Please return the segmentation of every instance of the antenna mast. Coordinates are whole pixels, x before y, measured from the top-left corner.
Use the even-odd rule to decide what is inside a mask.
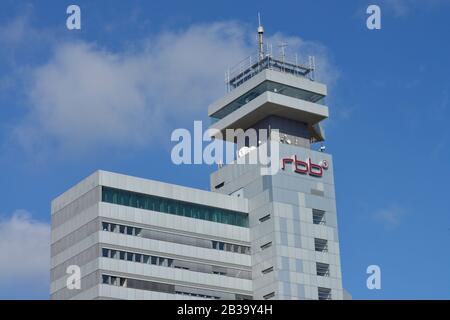
[[[259,25],[257,30],[258,34],[258,46],[259,60],[265,59],[264,58],[264,50],[263,39],[264,29],[261,24],[261,20],[260,13],[258,13],[258,23]]]

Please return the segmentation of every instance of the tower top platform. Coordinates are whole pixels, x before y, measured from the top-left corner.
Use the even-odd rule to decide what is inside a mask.
[[[300,64],[297,56],[293,59],[288,59],[285,51],[286,43],[280,43],[281,53],[279,58],[273,58],[271,47],[267,45],[267,51],[264,50],[263,39],[263,29],[261,25],[258,29],[258,54],[245,59],[226,72],[227,93],[222,97],[208,106],[208,115],[212,121],[210,128],[215,132],[216,137],[226,136],[227,129],[237,130],[258,129],[276,129],[280,132],[293,137],[297,140],[302,139],[306,141],[303,145],[308,146],[313,142],[323,141],[325,137],[323,129],[320,125],[321,121],[328,118],[328,108],[325,104],[327,89],[326,85],[314,81],[315,65],[314,57],[310,56],[308,64]]]
[[[300,64],[297,56],[295,59],[287,60],[284,54],[278,59],[274,58],[271,54],[266,54],[262,57],[258,56],[249,56],[230,69],[226,73],[226,83],[228,92],[238,87],[259,73],[265,70],[273,70],[293,75],[299,77],[307,77],[311,80],[314,80],[314,74],[315,66],[314,57],[310,56],[309,59],[309,65]]]

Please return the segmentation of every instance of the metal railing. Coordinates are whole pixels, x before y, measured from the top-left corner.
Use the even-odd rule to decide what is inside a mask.
[[[275,59],[268,53],[264,58],[260,59],[257,54],[246,58],[233,67],[227,70],[225,76],[225,80],[227,87],[227,92],[231,91],[250,79],[262,71],[266,69],[274,70],[291,74],[300,77],[309,77],[310,80],[314,80],[315,60],[313,56],[309,56],[308,65],[300,64],[298,61],[297,55],[293,60],[288,60],[283,57],[280,59]]]

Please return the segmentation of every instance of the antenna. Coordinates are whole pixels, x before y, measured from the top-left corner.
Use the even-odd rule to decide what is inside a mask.
[[[279,45],[280,50],[281,54],[281,59],[284,64],[285,61],[286,51],[286,47],[289,45],[285,42],[281,42]]]
[[[262,60],[264,57],[264,50],[263,39],[264,29],[262,25],[261,24],[261,19],[259,11],[258,14],[258,30],[257,28],[258,36],[258,46],[259,60]]]

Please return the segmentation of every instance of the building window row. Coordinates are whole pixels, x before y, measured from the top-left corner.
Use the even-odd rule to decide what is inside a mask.
[[[176,291],[173,293],[186,296],[202,298],[209,299],[220,299],[220,297],[215,296],[211,296],[203,294],[196,293],[190,292],[180,291]]]
[[[220,299],[220,297],[207,294],[185,291],[176,290],[174,285],[167,284],[149,281],[140,280],[134,279],[127,279],[127,278],[108,275],[102,274],[102,284],[124,287],[128,288],[159,292],[166,293],[184,295],[208,299]]]
[[[157,256],[153,256],[145,254],[125,251],[106,248],[102,248],[102,257],[140,263],[187,270],[198,272],[220,275],[231,277],[247,279],[251,279],[251,272],[246,270],[236,269],[211,265],[180,260]]]
[[[216,112],[211,116],[213,122],[217,121],[224,118],[231,113],[237,110],[254,99],[266,92],[272,92],[295,98],[320,104],[324,104],[324,96],[319,94],[298,88],[293,87],[272,81],[266,80],[257,86],[222,108]]]
[[[173,233],[141,228],[130,226],[106,222],[102,222],[102,230],[105,231],[124,234],[141,237],[149,239],[171,242],[180,244],[189,245],[205,248],[225,251],[243,254],[250,254],[250,247],[241,245],[224,242],[181,235]]]
[[[225,209],[192,203],[171,199],[128,191],[102,186],[102,201],[109,203],[137,208],[182,216],[192,218],[233,225],[244,227],[248,227],[248,215],[244,213]]]
[[[313,223],[317,225],[326,225],[326,212],[322,210],[316,209],[312,209]],[[330,277],[330,264],[316,262],[316,272],[317,276]],[[328,252],[328,240],[319,238],[314,238],[315,251],[324,253]],[[318,300],[332,300],[331,292],[331,288],[318,287]]]

